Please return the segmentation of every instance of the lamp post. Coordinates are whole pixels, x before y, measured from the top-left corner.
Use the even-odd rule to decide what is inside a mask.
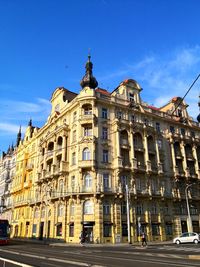
[[[131,236],[130,221],[130,215],[129,200],[129,193],[128,186],[126,183],[126,200],[127,216],[127,222],[128,238],[128,243],[131,244]]]
[[[193,228],[191,219],[190,210],[188,198],[188,188],[192,186],[194,184],[188,184],[185,189],[186,203],[187,207],[188,219],[187,224],[188,228],[188,232],[193,232]]]

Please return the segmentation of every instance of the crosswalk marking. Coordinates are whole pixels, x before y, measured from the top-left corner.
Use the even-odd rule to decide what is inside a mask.
[[[199,252],[200,254],[200,247],[196,248],[192,247],[181,247],[175,246],[177,247],[169,246],[165,246],[161,247],[157,247],[157,249],[162,250],[168,250],[179,251],[194,252]]]

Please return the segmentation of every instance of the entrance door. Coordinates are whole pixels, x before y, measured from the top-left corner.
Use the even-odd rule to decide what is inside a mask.
[[[43,240],[43,236],[44,226],[44,222],[42,222],[40,223],[39,236],[39,240]]]
[[[88,243],[92,243],[93,241],[93,226],[86,226],[85,224],[84,229],[84,231],[86,239],[87,244]]]
[[[182,234],[183,233],[188,232],[187,226],[187,222],[185,221],[181,221]]]

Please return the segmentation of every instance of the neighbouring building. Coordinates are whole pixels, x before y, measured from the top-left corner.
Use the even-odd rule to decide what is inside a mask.
[[[93,67],[89,56],[86,65],[86,72],[80,83],[82,88],[78,94],[61,87],[57,88],[53,93],[51,98],[52,110],[44,126],[40,129],[33,127],[30,121],[23,139],[18,143],[16,151],[16,171],[11,183],[12,215],[11,223],[12,227],[12,236],[44,239],[61,240],[74,243],[79,242],[80,231],[84,230],[89,242],[108,243],[128,242],[127,213],[127,201],[129,201],[131,243],[139,241],[141,232],[146,231],[149,240],[168,240],[177,235],[188,230],[188,216],[186,202],[186,193],[188,197],[193,228],[195,232],[200,232],[200,130],[199,123],[194,121],[187,112],[187,104],[179,97],[174,97],[165,106],[158,108],[149,105],[140,98],[141,87],[135,80],[129,79],[124,81],[111,93],[104,89],[98,87],[98,83],[92,72]]]

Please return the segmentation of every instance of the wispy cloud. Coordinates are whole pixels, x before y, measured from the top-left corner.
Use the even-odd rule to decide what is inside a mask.
[[[45,99],[39,98],[32,102],[28,102],[11,100],[1,99],[0,102],[1,108],[0,119],[1,123],[0,124],[1,136],[9,134],[13,134],[18,132],[19,126],[20,125],[27,125],[30,118],[32,119],[35,126],[37,126],[37,123],[44,122],[47,118],[50,112],[50,110],[51,106],[49,101]],[[26,126],[22,127],[22,132],[24,131],[26,127],[24,127]]]
[[[115,83],[114,79],[121,79],[121,81],[127,78],[132,78],[138,81],[143,89],[142,96],[144,101],[159,107],[167,103],[172,97],[177,96],[183,97],[194,80],[200,72],[200,46],[197,45],[193,47],[181,48],[171,51],[166,54],[162,55],[154,53],[150,53],[149,55],[145,55],[140,61],[126,63],[117,70],[117,69],[108,75],[101,76],[103,81],[111,87],[111,83]],[[191,116],[195,118],[199,113],[197,104],[198,100],[200,79],[199,80],[188,94],[185,100],[189,106],[188,110]]]

